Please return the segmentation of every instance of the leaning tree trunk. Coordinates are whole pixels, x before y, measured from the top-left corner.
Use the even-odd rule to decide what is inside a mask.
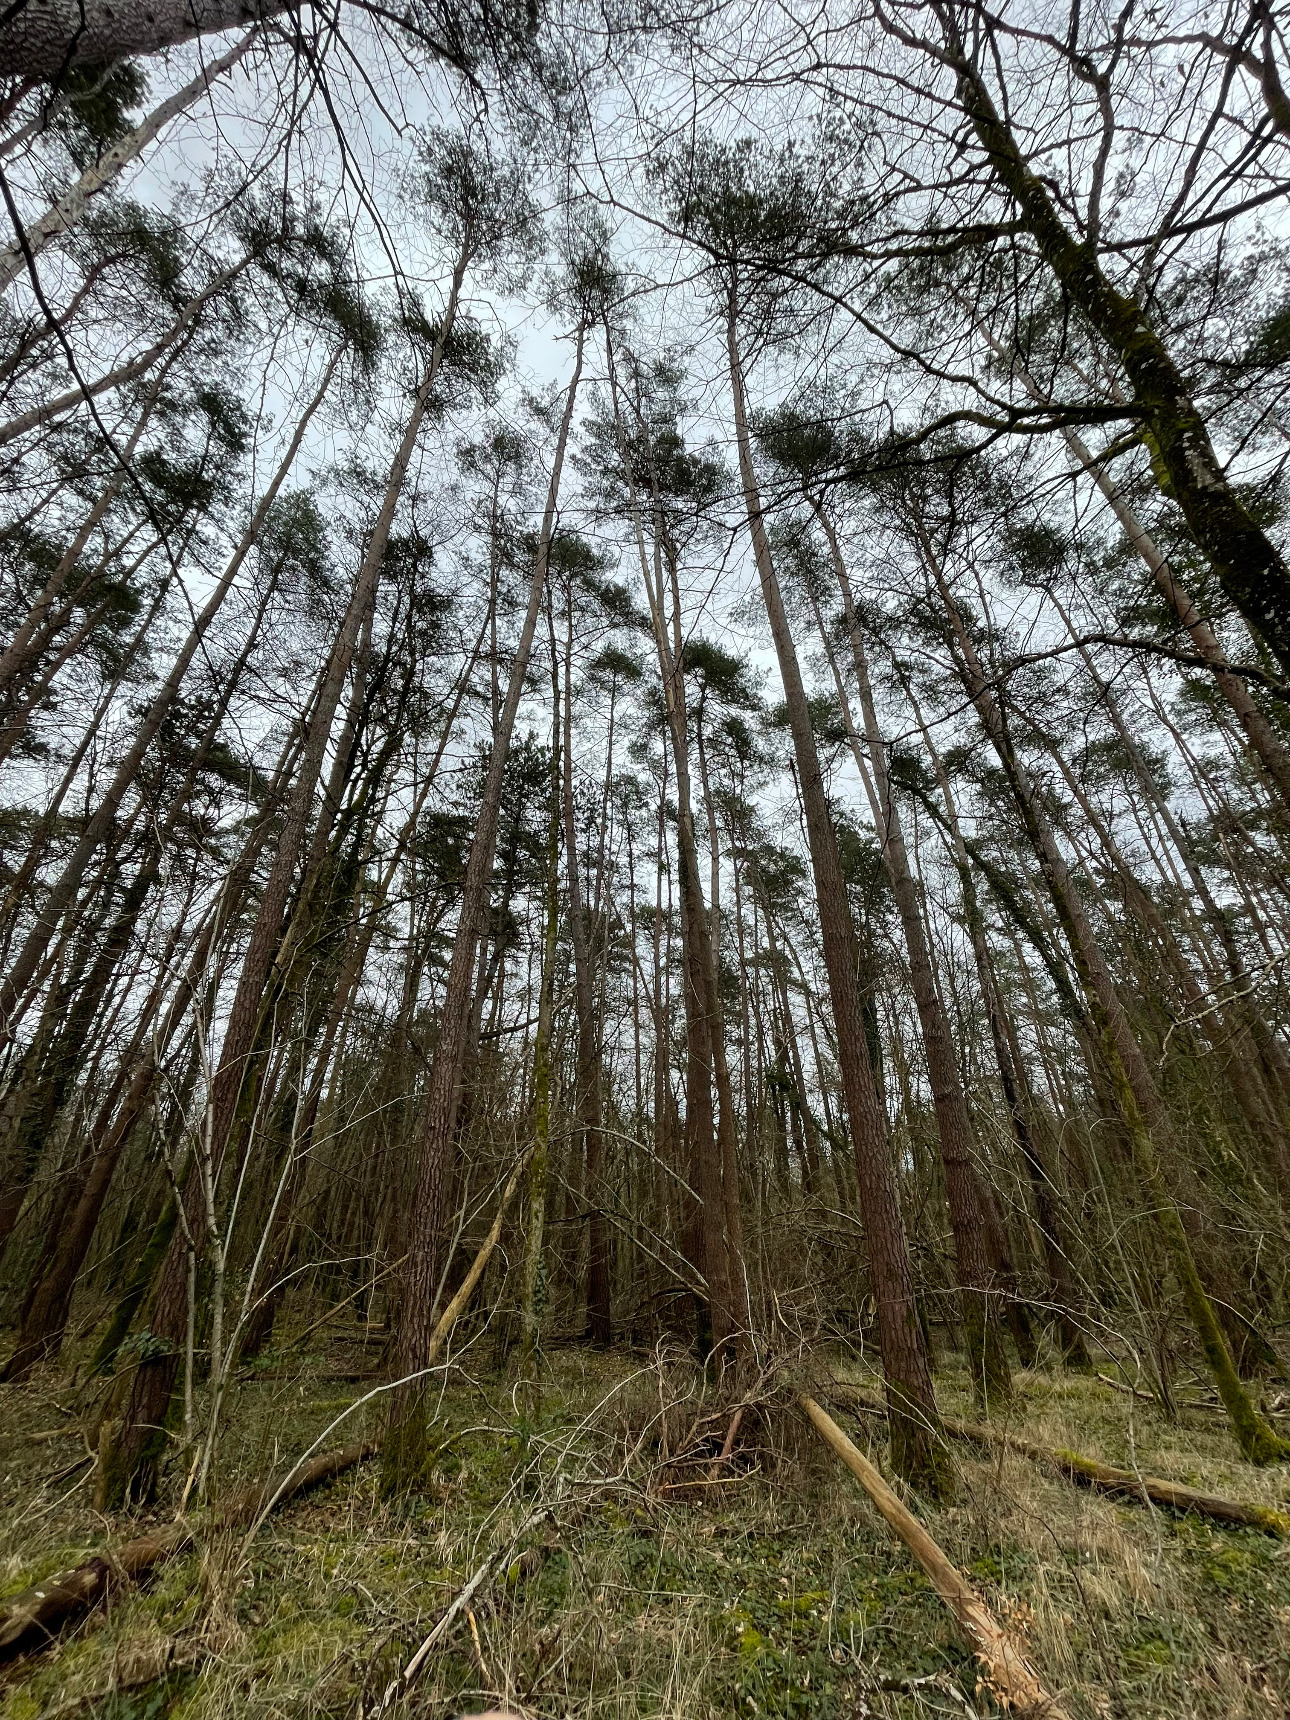
[[[314,801],[327,743],[364,619],[373,602],[396,509],[420,425],[429,404],[466,264],[459,258],[442,327],[393,462],[381,508],[314,703],[294,785],[289,796],[270,871],[262,893],[221,1044],[218,1064],[208,1097],[210,1162],[219,1164],[230,1135],[255,1046],[270,1003],[264,988],[282,932],[283,917]],[[202,1180],[198,1163],[191,1164],[182,1197],[185,1222],[178,1227],[162,1267],[151,1328],[164,1350],[139,1362],[119,1427],[110,1444],[98,1478],[98,1496],[105,1506],[151,1494],[167,1439],[166,1422],[179,1363],[188,1302],[185,1228],[193,1236],[204,1230]]]
[[[0,985],[0,1048],[11,1040],[16,1027],[16,1010],[49,945],[66,910],[71,905],[92,858],[109,835],[126,796],[137,781],[142,762],[178,699],[187,671],[260,534],[273,503],[287,477],[311,419],[323,399],[340,356],[339,348],[326,368],[321,385],[298,422],[285,454],[220,580],[197,617],[161,688],[153,697],[131,743],[55,883],[51,887],[19,953]]]
[[[1231,709],[1245,737],[1246,744],[1275,789],[1283,806],[1290,812],[1290,754],[1251,695],[1245,678],[1232,668],[1222,644],[1174,567],[1139,519],[1104,464],[1096,458],[1074,428],[1066,427],[1062,434],[1079,469],[1090,474],[1161,593],[1189,635],[1195,650],[1213,675],[1215,687]],[[1004,345],[982,326],[983,336],[1036,402],[1048,403],[1036,380],[1015,355],[1010,358]]]
[[[56,81],[71,67],[104,65],[127,57],[156,55],[182,42],[263,21],[289,10],[287,0],[110,0],[26,0],[21,6],[8,8],[0,25],[0,59],[8,76],[36,82]]]
[[[1117,356],[1129,384],[1158,485],[1180,508],[1191,534],[1223,588],[1253,629],[1290,673],[1290,568],[1281,552],[1252,516],[1218,460],[1204,419],[1168,349],[1135,299],[1114,288],[1101,266],[1095,244],[1077,241],[1066,227],[1045,184],[1032,169],[962,39],[952,9],[940,9],[946,56],[957,78],[959,104],[985,153],[995,178],[1011,197],[1062,293],[1081,310],[1094,332]]]
[[[84,1158],[87,1167],[82,1187],[60,1230],[38,1283],[33,1283],[24,1312],[20,1337],[8,1368],[26,1368],[57,1353],[67,1323],[74,1286],[86,1258],[120,1159],[154,1092],[167,1051],[207,975],[210,954],[242,906],[257,861],[272,831],[278,804],[276,786],[284,771],[279,771],[270,787],[261,815],[226,878],[219,899],[196,934],[194,952],[158,1028],[156,1018],[165,994],[161,979],[146,1002],[117,1077],[95,1117]],[[200,762],[215,736],[237,677],[232,675],[206,732],[205,739],[170,807],[162,835],[185,806]],[[241,660],[243,665],[252,645],[250,639]]]
[[[178,354],[172,354],[153,376],[129,434],[108,479],[21,622],[0,653],[0,696],[12,699],[26,672],[57,634],[51,616],[94,533],[126,483],[140,441],[156,409],[170,365]],[[0,740],[0,759],[6,756],[17,738],[12,718]],[[79,588],[66,595],[60,616],[70,612]]]
[[[36,405],[0,425],[0,445],[5,445],[71,411],[85,401],[124,387],[150,371],[158,362],[166,359],[190,334],[201,311],[251,265],[255,257],[249,252],[237,262],[221,272],[189,300],[158,339],[142,351],[93,378],[55,395],[47,396]]]
[[[849,577],[831,521],[822,509],[816,509],[828,541],[839,586],[861,704],[866,750],[873,778],[879,841],[904,935],[912,991],[919,1020],[938,1133],[953,1238],[969,1367],[976,1395],[984,1404],[1012,1397],[1012,1382],[995,1300],[990,1293],[992,1276],[985,1199],[974,1169],[975,1145],[949,1022],[936,984],[917,883],[910,865],[898,807],[888,777],[886,747],[879,725]]]
[[[1013,1054],[1010,1034],[972,869],[962,836],[950,784],[920,714],[916,713],[945,801],[946,814],[959,872],[963,904],[1006,1108],[1031,1187],[1045,1259],[1051,1281],[1051,1296],[1065,1365],[1079,1372],[1092,1368],[1086,1342],[1077,1318],[1079,1299],[1051,1180],[1038,1150],[1032,1125],[1033,1107],[1027,1091],[1025,1071]]]
[[[254,26],[230,50],[206,66],[184,87],[167,98],[134,129],[108,147],[99,158],[86,168],[74,185],[53,203],[46,213],[25,227],[23,242],[0,251],[0,291],[7,287],[49,241],[79,225],[90,199],[110,186],[172,119],[193,105],[210,87],[212,83],[241,60],[258,37],[258,26]],[[0,25],[0,44],[4,43],[5,29]],[[30,10],[36,0],[26,0]]]
[[[1202,1282],[1184,1225],[1160,1163],[1157,1143],[1168,1131],[1168,1122],[1155,1079],[1139,1045],[1053,833],[1039,805],[1028,774],[1014,746],[1002,703],[992,688],[953,597],[929,545],[922,540],[922,553],[945,607],[959,672],[1004,770],[1072,956],[1132,1150],[1134,1169],[1148,1196],[1207,1362],[1243,1453],[1250,1462],[1267,1463],[1290,1455],[1290,1448],[1257,1413],[1242,1386],[1210,1297]]]

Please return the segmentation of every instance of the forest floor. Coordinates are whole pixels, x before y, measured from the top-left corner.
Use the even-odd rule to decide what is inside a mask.
[[[484,1558],[500,1548],[503,1562],[427,1659],[403,1711],[441,1717],[503,1704],[532,1717],[968,1717],[996,1712],[944,1607],[856,1485],[796,1411],[778,1402],[747,1413],[729,1480],[710,1462],[664,1464],[659,1437],[676,1450],[705,1413],[701,1376],[681,1360],[662,1367],[644,1353],[571,1349],[549,1355],[540,1405],[522,1416],[508,1376],[455,1365],[444,1374],[433,1477],[420,1497],[393,1507],[379,1500],[379,1465],[366,1462],[268,1519],[244,1555],[235,1536],[207,1537],[47,1651],[2,1672],[1,1720],[83,1716],[110,1720],[367,1714]],[[1261,1717],[1290,1713],[1290,1543],[1087,1493],[1019,1456],[954,1447],[959,1497],[945,1509],[916,1506],[925,1525],[1000,1616],[1028,1638],[1033,1660],[1075,1716]],[[0,1391],[0,1599],[138,1531],[139,1517],[106,1520],[92,1509],[89,1463],[66,1372]],[[1177,1421],[1094,1378],[1039,1371],[1020,1375],[1012,1432],[1247,1501],[1280,1504],[1288,1490],[1286,1470],[1257,1471],[1239,1462],[1221,1414],[1188,1408]],[[371,1391],[378,1351],[356,1329],[268,1358],[238,1392],[221,1452],[218,1489],[261,1474],[281,1475],[352,1401]],[[951,1363],[937,1374],[943,1409],[971,1415],[967,1377]],[[326,1437],[331,1447],[380,1430],[379,1396]],[[513,1544],[516,1529],[542,1504],[552,1515]],[[862,1449],[875,1430],[836,1411]],[[729,1411],[706,1426],[716,1450]]]

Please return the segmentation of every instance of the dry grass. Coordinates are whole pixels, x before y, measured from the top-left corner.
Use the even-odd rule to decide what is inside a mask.
[[[2,1720],[53,1714],[123,1720],[352,1715],[370,1708],[478,1564],[542,1498],[557,1510],[429,1659],[404,1711],[440,1716],[505,1702],[531,1715],[700,1720],[707,1716],[961,1716],[989,1712],[972,1664],[927,1585],[808,1427],[778,1407],[748,1417],[751,1457],[727,1486],[665,1490],[678,1471],[661,1467],[660,1378],[645,1358],[569,1351],[553,1355],[540,1413],[523,1418],[507,1380],[463,1365],[445,1385],[438,1457],[424,1495],[397,1509],[381,1504],[373,1465],[340,1479],[266,1524],[245,1563],[218,1542],[171,1565],[48,1655],[11,1670],[0,1696]],[[1227,1531],[1082,1492],[1010,1453],[977,1460],[960,1447],[958,1502],[924,1517],[934,1535],[998,1610],[1029,1636],[1035,1659],[1077,1714],[1235,1720],[1290,1712],[1290,1547],[1250,1531]],[[1282,1503],[1284,1472],[1256,1472],[1239,1462],[1219,1416],[1188,1411],[1181,1426],[1087,1378],[1025,1375],[1013,1426],[1026,1436],[1254,1500]],[[73,1390],[53,1379],[0,1395],[4,1524],[0,1547],[0,1592],[11,1592],[101,1546],[124,1529],[91,1511],[86,1466],[57,1480],[82,1452],[74,1438],[35,1442],[27,1436],[59,1426]],[[296,1455],[365,1385],[325,1377],[375,1366],[356,1344],[320,1341],[286,1376],[243,1388],[220,1465],[223,1485]],[[696,1372],[679,1362],[662,1376],[671,1451],[706,1410]],[[947,1368],[937,1381],[946,1409],[971,1410],[963,1376]]]

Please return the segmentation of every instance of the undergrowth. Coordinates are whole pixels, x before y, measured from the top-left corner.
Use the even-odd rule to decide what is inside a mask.
[[[434,1458],[418,1495],[394,1507],[378,1499],[376,1465],[361,1466],[267,1521],[244,1559],[232,1538],[209,1537],[48,1652],[9,1669],[0,1698],[2,1720],[54,1715],[136,1720],[367,1714],[482,1560],[500,1546],[512,1554],[430,1657],[400,1711],[439,1717],[503,1704],[533,1716],[702,1717],[969,1716],[993,1711],[946,1611],[853,1482],[791,1409],[774,1403],[749,1413],[729,1480],[664,1463],[704,1409],[696,1370],[673,1366],[667,1433],[659,1417],[662,1372],[644,1355],[562,1350],[548,1358],[539,1407],[524,1404],[508,1377],[461,1364],[445,1373]],[[1032,1657],[1075,1715],[1250,1720],[1290,1712],[1290,1544],[1083,1492],[1021,1457],[955,1447],[958,1498],[939,1511],[918,1506],[926,1526],[999,1614],[1029,1640]],[[1023,1373],[1011,1427],[1026,1437],[1245,1499],[1281,1503],[1285,1475],[1240,1463],[1221,1416],[1189,1409],[1172,1425],[1154,1408],[1086,1376]],[[72,1388],[52,1377],[23,1388],[0,1388],[1,1594],[8,1595],[132,1532],[139,1519],[104,1520],[91,1508],[88,1457],[73,1435],[32,1439],[61,1427]],[[284,1468],[370,1385],[374,1352],[321,1336],[311,1353],[276,1355],[239,1388],[216,1488]],[[937,1378],[944,1408],[970,1414],[966,1376],[950,1365]],[[344,1421],[332,1444],[380,1431],[381,1399]],[[515,1527],[543,1500],[553,1515],[510,1550]],[[838,1414],[854,1438],[881,1462],[873,1427]]]

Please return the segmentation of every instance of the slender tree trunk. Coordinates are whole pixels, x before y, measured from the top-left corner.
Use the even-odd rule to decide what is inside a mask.
[[[106,838],[131,787],[135,784],[143,761],[177,699],[186,673],[263,527],[265,519],[292,466],[310,419],[321,403],[340,355],[338,351],[330,360],[322,384],[299,421],[274,478],[257,507],[239,545],[217,585],[198,616],[162,687],[154,696],[134,738],[55,883],[51,887],[20,952],[0,984],[0,1048],[11,1040],[17,1025],[16,1010],[66,910],[70,907],[92,857]]]
[[[939,565],[925,539],[920,540],[924,559],[944,604],[962,678],[1005,772],[1068,943],[1097,1033],[1119,1110],[1132,1147],[1135,1170],[1149,1199],[1207,1362],[1244,1455],[1250,1462],[1265,1463],[1281,1459],[1290,1449],[1258,1415],[1241,1385],[1212,1303],[1202,1283],[1179,1210],[1166,1181],[1155,1143],[1170,1131],[1164,1106],[1053,834],[1037,803],[1028,775],[1014,747],[1001,700],[990,689],[990,683]]]
[[[611,1304],[607,1228],[603,1208],[604,1143],[601,1130],[602,1068],[590,946],[580,872],[572,757],[572,662],[573,632],[572,583],[566,586],[566,630],[564,655],[563,762],[563,815],[570,937],[573,952],[577,1022],[577,1061],[575,1106],[583,1137],[589,1251],[587,1290],[588,1335],[595,1344],[608,1345],[612,1337]]]
[[[975,1145],[950,1027],[936,984],[917,884],[910,866],[899,809],[889,782],[885,742],[880,729],[849,577],[831,521],[821,508],[817,513],[825,530],[839,586],[861,705],[868,760],[874,783],[874,803],[882,854],[900,917],[936,1118],[955,1250],[968,1362],[975,1394],[984,1405],[1012,1397],[1011,1376],[992,1285],[985,1193],[974,1169]],[[849,717],[849,701],[839,680],[839,690]],[[817,612],[822,638],[828,640]]]
[[[40,404],[0,425],[0,447],[31,431],[44,426],[87,400],[122,387],[144,375],[160,360],[166,357],[188,333],[202,309],[249,267],[253,259],[248,255],[236,264],[224,270],[207,286],[191,298],[159,338],[147,348],[91,380],[47,399]]]
[[[559,916],[559,857],[562,789],[559,673],[553,626],[551,632],[552,704],[552,743],[545,881],[543,897],[544,917],[537,1021],[534,1050],[534,1149],[529,1169],[528,1204],[520,1304],[521,1314],[520,1376],[536,1396],[540,1316],[539,1292],[542,1274],[551,1108],[551,1037]]]
[[[1161,592],[1187,630],[1196,652],[1211,669],[1215,686],[1235,716],[1249,748],[1279,796],[1284,809],[1290,810],[1290,755],[1250,693],[1245,678],[1232,669],[1218,637],[1172,566],[1124,497],[1118,485],[1074,429],[1066,427],[1062,434],[1078,466],[1090,475]],[[1010,368],[1033,398],[1043,403],[1045,396],[1027,369],[1013,356]],[[984,327],[982,332],[1001,359],[1009,357],[1004,348]]]
[[[935,1494],[948,1490],[949,1479],[924,1340],[917,1316],[914,1289],[885,1120],[867,1048],[855,933],[802,677],[772,561],[753,464],[736,325],[737,299],[731,286],[726,331],[741,477],[756,564],[784,685],[801,790],[844,1089],[851,1126],[863,1220],[867,1235],[890,1422],[893,1467],[908,1482]]]
[[[260,1030],[271,1002],[264,987],[282,933],[284,912],[313,806],[325,751],[360,632],[375,595],[391,527],[418,432],[430,400],[467,264],[462,256],[455,271],[443,322],[388,478],[382,505],[319,688],[269,874],[261,897],[220,1049],[219,1063],[207,1098],[211,1163],[222,1163]],[[152,1330],[171,1350],[142,1361],[134,1377],[123,1418],[99,1475],[99,1498],[107,1504],[151,1494],[165,1443],[165,1420],[179,1363],[179,1345],[187,1303],[184,1231],[195,1237],[205,1226],[201,1180],[193,1164],[182,1197],[184,1223],[178,1227],[161,1272]]]
[[[469,856],[458,925],[445,988],[439,1039],[432,1064],[417,1155],[418,1177],[402,1283],[400,1327],[394,1357],[395,1377],[404,1382],[391,1392],[390,1421],[383,1454],[383,1486],[395,1492],[413,1484],[424,1466],[426,1450],[426,1369],[435,1297],[443,1263],[443,1204],[445,1177],[456,1120],[462,1062],[465,1052],[475,955],[486,920],[506,764],[545,587],[561,478],[583,361],[586,327],[579,325],[573,374],[567,391],[525,615],[490,756],[477,823]]]
[[[150,421],[173,358],[173,353],[153,376],[135,422],[109,478],[29,610],[0,655],[0,695],[7,696],[51,638],[49,623],[51,610],[80,561],[91,537],[121,491],[143,434]],[[6,754],[13,744],[6,731]]]
[[[80,222],[90,198],[111,184],[173,118],[193,105],[210,88],[211,84],[242,59],[259,35],[258,25],[253,27],[230,50],[203,68],[189,83],[162,102],[134,129],[109,147],[80,177],[76,183],[54,203],[48,211],[25,228],[25,243],[0,250],[0,291],[6,288],[51,239],[74,228]],[[0,25],[0,43],[4,38],[4,29]],[[29,4],[39,4],[41,0],[29,0]]]
[[[607,344],[618,447],[627,478],[630,508],[642,575],[648,597],[663,686],[665,710],[677,781],[677,826],[687,1038],[687,1141],[690,1147],[690,1182],[701,1203],[692,1221],[699,1226],[691,1257],[707,1282],[709,1308],[700,1321],[700,1343],[709,1337],[720,1354],[732,1347],[737,1358],[746,1354],[749,1323],[740,1225],[727,1222],[732,1207],[738,1220],[738,1185],[733,1106],[724,1041],[724,1023],[694,831],[682,662],[679,580],[674,544],[670,540],[652,456],[647,454],[653,513],[653,568],[647,555],[637,481],[623,427],[612,345]],[[666,614],[664,563],[671,592],[671,637]],[[721,1109],[714,1117],[711,1092],[714,1077]]]
[[[1056,1192],[1036,1145],[1031,1119],[1034,1108],[1027,1089],[1024,1067],[1014,1053],[1014,1039],[1009,1030],[973,873],[963,841],[951,787],[920,711],[915,714],[942,791],[960,878],[962,896],[1001,1086],[1014,1136],[1028,1176],[1051,1284],[1051,1296],[1063,1358],[1067,1366],[1081,1372],[1091,1368],[1086,1342],[1078,1321],[1079,1300],[1058,1210]]]

